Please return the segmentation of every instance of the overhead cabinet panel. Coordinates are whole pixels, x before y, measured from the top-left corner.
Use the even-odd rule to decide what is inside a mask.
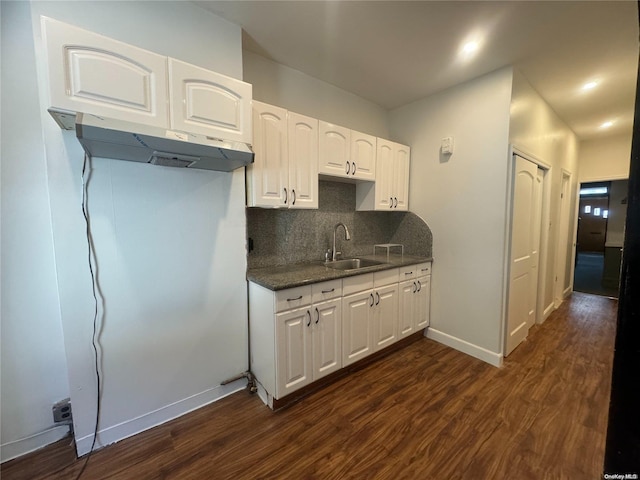
[[[275,207],[286,207],[288,200],[288,159],[287,110],[255,101],[253,101],[253,126],[255,162],[247,168],[247,194],[248,206]]]
[[[171,128],[246,143],[252,143],[251,100],[253,87],[248,83],[171,58],[169,64]]]
[[[352,164],[351,174],[355,179],[375,181],[376,177],[375,169],[376,167],[376,137],[355,131],[351,131],[351,166]]]
[[[350,177],[353,167],[351,161],[351,130],[347,128],[332,124],[324,121],[319,121],[319,173],[329,175],[341,177]]]
[[[166,128],[168,124],[167,107],[167,58],[163,56],[42,16],[43,39],[46,46],[49,75],[49,88],[50,104],[53,109],[89,113],[102,116]]]
[[[313,118],[291,112],[288,115],[289,170],[290,208],[301,208],[318,209],[318,120]]]

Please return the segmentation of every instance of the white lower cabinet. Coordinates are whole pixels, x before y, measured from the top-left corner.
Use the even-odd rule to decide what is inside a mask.
[[[343,305],[343,326],[342,330],[343,344],[343,366],[349,365],[373,353],[372,310],[374,303],[373,291],[370,289],[365,291],[346,296],[342,299]]]
[[[325,376],[383,349],[405,337],[428,326],[429,322],[430,282],[430,263],[425,263],[360,275],[277,291],[273,291],[250,282],[249,295],[251,370],[268,396],[262,399],[273,407],[271,400],[279,399]]]
[[[400,278],[405,280],[400,282],[399,289],[400,293],[399,312],[399,338],[403,338],[419,330],[426,328],[429,324],[430,298],[430,264],[427,263],[400,268]]]

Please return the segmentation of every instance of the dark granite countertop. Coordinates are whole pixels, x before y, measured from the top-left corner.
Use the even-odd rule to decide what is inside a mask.
[[[431,257],[404,255],[390,255],[388,259],[386,255],[375,255],[360,256],[359,258],[381,261],[386,263],[378,265],[351,270],[339,270],[328,267],[321,261],[273,267],[254,268],[247,271],[247,280],[255,283],[274,291],[295,287],[367,273],[385,270],[398,267],[433,261]]]

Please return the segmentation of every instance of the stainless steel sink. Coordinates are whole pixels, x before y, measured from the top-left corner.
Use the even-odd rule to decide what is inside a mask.
[[[354,270],[378,265],[382,265],[384,262],[372,260],[357,258],[350,259],[346,259],[334,261],[329,261],[324,263],[325,266],[331,268],[339,270]]]

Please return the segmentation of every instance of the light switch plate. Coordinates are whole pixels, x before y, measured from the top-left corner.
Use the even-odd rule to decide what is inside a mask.
[[[442,154],[451,155],[453,152],[453,137],[444,137],[441,142],[441,152]]]

